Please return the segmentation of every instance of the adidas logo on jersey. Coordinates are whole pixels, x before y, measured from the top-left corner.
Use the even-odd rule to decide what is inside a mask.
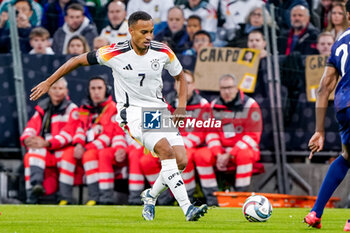
[[[133,70],[133,69],[129,63],[127,66],[122,69],[124,70]]]

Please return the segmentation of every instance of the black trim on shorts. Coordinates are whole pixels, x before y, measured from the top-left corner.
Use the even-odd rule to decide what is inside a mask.
[[[125,124],[125,126],[128,122],[127,121],[127,115],[126,108],[123,108],[120,113],[120,117],[121,117],[123,121],[122,120],[122,124]]]
[[[93,65],[98,64],[97,56],[96,55],[97,51],[95,49],[94,51],[88,52],[87,56],[87,60],[89,64],[89,65]]]
[[[129,107],[129,98],[127,93],[125,91],[126,99],[126,104],[125,102],[124,107],[127,107],[125,108]]]

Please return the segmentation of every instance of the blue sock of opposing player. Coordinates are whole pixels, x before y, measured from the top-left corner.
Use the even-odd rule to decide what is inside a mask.
[[[344,157],[340,155],[330,166],[325,178],[322,184],[315,204],[311,211],[315,211],[316,213],[316,217],[320,218],[322,216],[324,208],[333,193],[344,178],[349,168],[348,162],[344,159]]]

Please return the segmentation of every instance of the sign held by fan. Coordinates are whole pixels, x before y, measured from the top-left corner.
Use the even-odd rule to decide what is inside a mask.
[[[254,92],[257,79],[258,68],[260,60],[259,55],[260,51],[255,49],[243,48],[223,48],[205,47],[198,52],[194,74],[196,79],[196,88],[200,90],[215,91],[219,91],[218,79],[225,74],[232,74],[238,79],[239,89],[247,93],[252,93]]]

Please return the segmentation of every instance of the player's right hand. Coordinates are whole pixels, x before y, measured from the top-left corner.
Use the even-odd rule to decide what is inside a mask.
[[[308,146],[311,151],[309,157],[310,160],[313,156],[315,152],[319,152],[323,149],[324,143],[324,132],[315,132],[313,136],[311,138],[309,142]]]
[[[34,101],[38,99],[46,93],[47,93],[50,87],[50,85],[47,81],[46,79],[45,81],[44,81],[40,83],[32,89],[31,90],[30,100]]]

